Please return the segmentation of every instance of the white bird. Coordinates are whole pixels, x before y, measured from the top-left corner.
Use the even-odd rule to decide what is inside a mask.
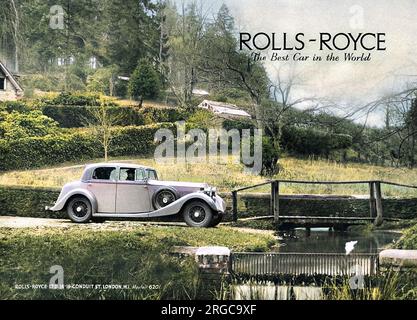
[[[358,242],[359,241],[350,241],[352,242],[347,242],[345,245],[346,256],[347,255],[348,255],[353,251],[355,246]]]

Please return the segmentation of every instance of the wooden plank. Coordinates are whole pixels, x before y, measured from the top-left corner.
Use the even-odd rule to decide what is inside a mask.
[[[372,217],[372,218],[376,217],[376,211],[375,194],[375,184],[373,183],[369,183],[370,196],[369,200],[370,208],[370,217]]]
[[[303,184],[319,184],[317,185],[326,184],[336,185],[347,184],[367,184],[373,182],[379,182],[381,181],[368,180],[364,180],[344,181],[317,181],[297,180],[277,180],[280,182],[284,183]]]
[[[238,219],[238,215],[237,202],[237,191],[232,191],[232,204],[233,216],[233,220],[235,223]]]
[[[274,221],[277,222],[279,221],[279,182],[277,181],[275,181],[271,184],[272,188],[271,186],[273,197],[273,209]]]
[[[417,189],[417,186],[413,185],[410,185],[398,183],[383,181],[381,181],[381,183],[389,185],[402,187],[409,188]]]
[[[271,184],[271,181],[267,181],[267,182],[262,183],[250,186],[240,188],[233,190],[237,192],[238,192],[254,188],[262,186],[269,184]]]
[[[377,213],[374,224],[377,226],[381,225],[383,222],[383,213],[382,198],[381,183],[379,182],[375,182],[375,187],[376,207],[376,213]]]

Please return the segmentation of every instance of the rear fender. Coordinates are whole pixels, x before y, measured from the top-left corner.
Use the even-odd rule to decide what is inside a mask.
[[[83,189],[74,189],[64,195],[60,195],[57,201],[54,206],[49,208],[48,207],[45,209],[52,211],[59,211],[63,209],[64,209],[67,204],[68,200],[74,196],[83,196],[87,198],[90,202],[92,206],[93,214],[97,212],[98,206],[97,201],[94,195],[90,191]]]

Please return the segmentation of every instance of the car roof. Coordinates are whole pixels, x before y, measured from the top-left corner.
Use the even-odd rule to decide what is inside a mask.
[[[85,169],[93,169],[99,167],[114,167],[135,168],[139,168],[155,170],[151,167],[145,166],[136,164],[119,162],[106,162],[104,163],[98,163],[90,164],[86,165]]]

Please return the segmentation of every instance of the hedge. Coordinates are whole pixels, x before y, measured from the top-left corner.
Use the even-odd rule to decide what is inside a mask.
[[[58,122],[61,128],[76,128],[88,126],[88,119],[91,119],[91,110],[99,108],[96,106],[68,106],[63,105],[59,106],[45,106],[41,108],[42,113]],[[117,114],[120,118],[119,122],[115,125],[125,126],[130,125],[140,126],[139,125],[145,125],[144,116],[132,107],[125,107],[113,106],[109,108],[109,114]]]
[[[54,204],[58,197],[60,190],[56,189],[21,187],[12,187],[0,186],[0,214],[10,216],[32,217],[51,218],[65,218],[66,216],[64,212],[55,212],[45,211],[45,206]]]
[[[166,122],[174,122],[186,119],[187,115],[185,111],[177,108],[159,108],[149,107],[139,108],[135,106],[109,106],[109,113],[118,115],[120,119],[116,125],[123,126],[138,126],[148,124]],[[84,127],[88,124],[86,120],[91,118],[91,111],[99,106],[90,106],[56,105],[48,105],[39,107],[43,114],[53,119],[59,123],[62,128],[75,128]]]
[[[78,162],[90,159],[99,158],[103,157],[103,150],[101,145],[89,130],[55,136],[38,137],[22,139],[12,141],[0,140],[0,171],[33,168],[61,164],[65,162]],[[169,128],[174,130],[174,124],[154,124],[156,125],[142,126],[138,127],[134,126],[114,128],[114,137],[109,152],[109,156],[126,156],[130,155],[139,156],[146,156],[152,153],[155,147],[154,136],[156,131],[161,128]]]

